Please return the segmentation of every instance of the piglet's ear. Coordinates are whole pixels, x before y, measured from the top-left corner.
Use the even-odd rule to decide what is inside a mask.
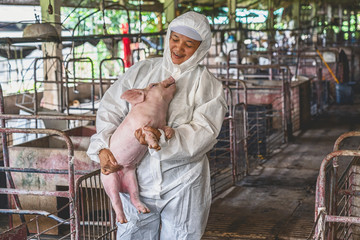
[[[144,90],[140,89],[131,89],[126,91],[122,94],[121,99],[123,99],[130,103],[130,104],[134,105],[145,101],[145,95]]]

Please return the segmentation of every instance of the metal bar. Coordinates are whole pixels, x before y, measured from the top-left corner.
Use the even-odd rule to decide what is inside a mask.
[[[69,171],[64,169],[44,169],[26,168],[22,168],[4,167],[0,167],[0,172],[17,172],[36,173],[55,174],[69,174]],[[76,170],[74,171],[75,175],[83,175],[87,174],[91,172],[90,170]]]
[[[321,209],[326,208],[325,201],[325,184],[326,178],[325,180],[326,171],[326,167],[330,160],[334,158],[334,157],[343,156],[356,156],[360,157],[360,150],[339,150],[331,153],[326,156],[323,160],[321,164],[318,178],[316,186],[316,193],[317,191],[315,202],[315,220],[319,213],[319,209]]]
[[[90,221],[90,207],[89,205],[91,205],[88,203],[92,201],[89,201],[90,197],[89,194],[90,196],[88,189],[88,181],[85,181],[85,198],[87,201],[86,207],[87,221]],[[88,235],[91,236],[91,229],[92,228],[88,227]]]
[[[338,168],[339,166],[338,161],[338,157],[334,157],[332,161],[333,162],[332,175],[331,179],[330,180],[330,193],[329,214],[333,215],[337,213],[337,205],[338,197],[337,193],[352,196],[356,196],[360,195],[357,191],[347,190],[337,190],[339,189],[338,184]],[[360,136],[360,131],[350,131],[352,132],[347,132],[339,136],[336,140],[334,144],[333,151],[335,151],[339,150],[340,144],[346,139],[350,137]],[[331,229],[335,232],[332,234],[335,234],[336,229]]]
[[[325,221],[328,222],[334,222],[347,223],[351,223],[360,224],[360,217],[352,217],[342,216],[326,215],[325,217]]]
[[[74,75],[73,79],[75,80],[76,78],[75,67],[75,63],[78,62],[89,62],[91,65],[91,95],[92,111],[94,115],[95,113],[95,93],[94,66],[92,59],[89,57],[85,57],[83,58],[73,58],[68,60],[66,64],[66,69],[68,69],[68,66],[70,62],[73,62],[73,75]],[[67,99],[67,112],[69,115],[69,108],[68,104],[69,100],[69,89],[68,91],[69,78],[68,74],[66,71],[65,84],[66,82],[67,95],[66,93]],[[76,91],[76,83],[74,86],[74,91]]]
[[[120,57],[110,57],[112,58],[108,58],[101,60],[101,61],[99,65],[99,79],[100,83],[99,90],[99,98],[102,99],[103,94],[102,81],[103,83],[102,70],[102,66],[104,62],[108,61],[119,60],[116,62],[120,61],[122,66],[123,72],[124,74],[125,72],[125,67],[124,60]],[[130,29],[130,24],[129,27]]]
[[[69,224],[69,221],[63,219],[57,216],[46,211],[38,210],[25,210],[7,209],[0,209],[0,213],[5,214],[11,214],[28,215],[39,215],[48,217],[62,223]]]
[[[360,191],[354,190],[339,190],[338,193],[342,195],[358,196],[360,196]]]
[[[105,214],[103,210],[102,199],[102,193],[101,188],[98,188],[96,192],[96,200],[97,198],[96,204],[98,211],[98,215],[100,215],[100,219],[102,219],[102,222],[98,221],[99,224],[105,222],[103,221],[107,221],[107,218],[103,215]],[[96,177],[94,177],[94,186],[95,186],[101,185],[100,180],[98,183]],[[102,235],[104,232],[104,228],[100,228],[100,231],[97,232],[101,232]]]
[[[356,136],[360,136],[360,131],[350,131],[352,132],[347,132],[339,136],[335,142],[334,146],[333,151],[335,151],[339,150],[339,146],[342,141],[347,138]]]
[[[58,40],[58,42],[83,42],[91,39],[92,40],[111,38],[112,39],[118,39],[120,40],[125,37],[132,38],[136,38],[140,35],[137,33],[133,34],[129,33],[127,34],[115,34],[103,35],[105,34],[98,35],[76,36],[62,36],[60,40]],[[40,42],[38,43],[45,42],[57,42],[57,40],[58,39],[50,38],[41,38],[37,37],[19,38],[12,38],[6,37],[8,38],[0,38],[0,44],[7,44],[12,43],[10,44],[19,43],[26,43],[31,42],[29,43]],[[141,33],[141,36],[151,36],[166,35],[166,31],[158,31],[160,32],[150,33]]]
[[[27,115],[7,114],[0,114],[0,119],[29,119],[34,120],[32,119],[49,120],[85,120],[94,121],[96,120],[96,116],[94,115],[44,115]]]
[[[337,84],[341,83],[339,81],[331,69],[327,63],[324,59],[322,55],[318,49],[316,49],[316,51],[324,64],[330,73],[333,78]]]
[[[227,92],[230,96],[231,101],[229,103],[229,107],[228,111],[229,115],[228,114],[227,119],[229,122],[229,134],[230,150],[229,148],[230,154],[230,161],[232,165],[232,183],[235,184],[236,178],[236,172],[235,153],[234,151],[235,147],[235,143],[234,139],[235,135],[233,134],[234,132],[233,120],[234,116],[234,108],[232,102],[232,94],[230,89],[226,86],[224,86]]]
[[[283,106],[282,110],[283,116],[282,115],[283,120],[283,124],[284,134],[283,142],[285,143],[290,139],[292,138],[292,129],[291,108],[291,86],[290,88],[289,78],[286,78],[282,69],[279,70],[282,74],[282,102]]]
[[[94,226],[111,227],[111,223],[106,221],[107,222],[103,221],[101,223],[98,219],[97,221],[81,221],[80,224],[82,226]]]
[[[35,101],[34,102],[34,114],[37,115],[38,113],[38,109],[37,90],[37,85],[36,87],[37,81],[37,77],[36,73],[37,67],[37,62],[40,60],[47,60],[54,59],[60,62],[60,81],[56,80],[55,81],[51,81],[53,84],[53,82],[58,84],[60,87],[60,106],[61,112],[63,109],[63,87],[62,74],[63,76],[62,67],[63,63],[60,57],[58,56],[48,56],[46,57],[35,58],[34,65],[34,92],[35,90],[34,97]],[[44,81],[44,83],[50,83],[50,82]],[[36,129],[37,127],[37,120],[36,122]],[[44,70],[47,72],[47,69]],[[57,76],[57,75],[58,74],[54,75]]]
[[[65,221],[52,226],[52,227],[46,229],[41,232],[39,232],[35,235],[31,237],[38,237],[39,240],[40,238],[40,236],[45,233],[65,223],[69,221],[71,222],[72,218],[66,220]],[[67,236],[71,235],[71,239],[73,239],[74,232],[73,231],[69,231],[71,232],[65,236]],[[60,238],[58,239],[62,239],[64,238]],[[71,224],[70,225],[71,227]]]
[[[245,166],[246,171],[246,175],[249,175],[249,169],[250,163],[249,165],[248,148],[248,124],[247,103],[248,99],[247,98],[247,87],[246,82],[238,79],[232,79],[226,78],[228,79],[220,79],[223,83],[223,85],[227,86],[229,89],[230,97],[230,101],[228,101],[233,107],[232,114],[234,118],[235,114],[235,105],[239,107],[239,103],[243,108],[243,134],[244,132],[243,144],[245,157],[246,167]],[[235,152],[237,148],[235,146],[237,142],[235,134],[232,135],[235,135],[231,138],[234,139],[232,144],[233,148],[232,153],[233,151],[234,158],[233,156],[234,166],[234,175],[237,177],[239,174],[237,170],[237,165],[235,162],[235,156],[238,154]],[[236,103],[233,103],[234,99],[231,93],[233,89],[237,91],[236,95],[237,99]],[[243,103],[240,103],[240,95],[241,91],[243,94]],[[235,83],[236,87],[235,89],[232,85],[228,83]],[[233,125],[230,131],[233,132],[235,128],[234,129]],[[242,88],[239,87],[239,83],[240,84]],[[228,62],[229,64],[229,60],[228,58]],[[228,76],[229,78],[229,73]]]
[[[286,67],[286,66],[278,64],[270,64],[268,65],[229,65],[229,68],[242,69],[280,69],[282,67]]]
[[[4,167],[9,167],[10,163],[9,159],[9,155],[7,141],[7,136],[6,132],[1,132],[2,142],[3,151],[3,155]],[[4,101],[2,88],[0,83],[0,112],[2,115],[5,111],[4,106]],[[12,176],[10,172],[6,172],[6,177],[8,181],[9,185],[10,188],[15,189],[15,185]],[[17,209],[22,209],[20,201],[18,195],[12,195],[13,198]],[[1,128],[5,128],[5,120],[1,119],[0,123]],[[20,216],[21,222],[24,224],[25,220],[24,216]],[[9,195],[8,198],[8,204],[10,204],[11,200]],[[27,234],[30,233],[26,225],[26,230]],[[12,221],[11,220],[10,225],[11,226],[12,225]]]
[[[96,188],[94,191],[93,180],[91,179],[89,188],[90,192],[90,194],[89,194],[91,202],[93,203],[92,208],[92,209],[96,211],[95,214],[93,211],[92,214],[92,218],[91,220],[95,220],[95,216],[98,214],[98,210],[97,205],[95,194],[96,194]],[[94,224],[92,227],[93,231],[93,233],[98,232],[98,229],[94,227],[96,226]],[[99,220],[96,221],[99,222]],[[90,221],[90,219],[88,220]]]
[[[76,187],[76,193],[77,199],[76,203],[77,205],[75,215],[76,213],[76,220],[77,218],[76,225],[78,230],[76,235],[77,239],[80,239],[80,222],[84,222],[84,214],[83,207],[82,203],[80,206],[80,200],[83,201],[83,191],[81,185],[79,187],[79,180],[83,177],[81,177],[77,180]],[[85,225],[83,225],[82,230],[83,234],[85,232]],[[83,239],[85,239],[85,236],[83,235]],[[80,216],[80,210],[81,212],[81,219]]]
[[[105,237],[110,234],[112,234],[112,238],[111,236],[110,239],[116,239],[114,238],[115,236],[114,234],[117,229],[117,227],[112,228],[110,231],[109,231],[106,233],[102,235],[95,239],[97,240],[104,239],[104,238]],[[105,239],[109,239],[107,238],[105,238]]]
[[[68,192],[50,191],[44,191],[30,190],[18,189],[0,188],[0,194],[7,194],[16,195],[20,194],[31,195],[38,195],[51,196],[64,197],[69,198],[69,196],[70,196]]]

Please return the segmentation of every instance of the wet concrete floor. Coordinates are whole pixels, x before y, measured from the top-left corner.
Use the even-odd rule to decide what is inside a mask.
[[[360,131],[360,101],[356,96],[354,104],[348,105],[333,104],[324,112],[313,118],[307,129],[296,132],[293,141],[282,146],[281,150],[272,156],[254,170],[240,182],[214,200],[212,206],[206,231],[202,239],[307,239],[312,229],[314,221],[315,187],[320,165],[324,157],[331,152],[336,139],[342,134],[349,131]],[[360,146],[360,139],[353,138],[347,142],[349,149],[355,149]]]

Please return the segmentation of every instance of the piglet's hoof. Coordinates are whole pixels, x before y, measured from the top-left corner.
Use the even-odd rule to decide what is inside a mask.
[[[175,134],[175,133],[174,129],[168,126],[166,126],[164,127],[164,131],[166,138],[167,139],[171,139]]]
[[[157,151],[161,150],[161,147],[156,143],[152,144],[150,144],[149,147],[151,149],[155,149]]]
[[[119,213],[116,214],[116,218],[117,222],[119,222],[121,224],[127,223],[128,221],[123,212]]]
[[[136,206],[136,207],[138,211],[138,213],[144,213],[142,214],[150,213],[150,209],[149,209],[144,205],[143,204]]]
[[[126,218],[124,219],[119,219],[121,220],[117,219],[117,221],[121,224],[123,224],[128,222]]]

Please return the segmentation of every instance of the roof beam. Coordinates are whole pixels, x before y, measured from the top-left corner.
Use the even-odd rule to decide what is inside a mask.
[[[40,0],[20,0],[22,1],[16,0],[1,0],[0,3],[0,5],[24,5],[39,6],[40,4]]]
[[[144,1],[141,7],[142,11],[147,12],[163,12],[163,4],[162,4],[157,0],[152,0],[150,1]],[[91,0],[91,1],[86,2],[82,5],[79,6],[77,1],[69,0],[62,0],[62,7],[70,7],[93,8],[98,9],[100,6],[99,2]],[[34,6],[40,6],[40,0],[0,0],[0,5],[20,5],[27,6],[25,5]],[[139,10],[139,6],[130,4],[126,4],[126,8],[129,10],[133,11],[137,11]],[[112,9],[117,9],[115,8],[117,7],[113,6],[109,8]]]

